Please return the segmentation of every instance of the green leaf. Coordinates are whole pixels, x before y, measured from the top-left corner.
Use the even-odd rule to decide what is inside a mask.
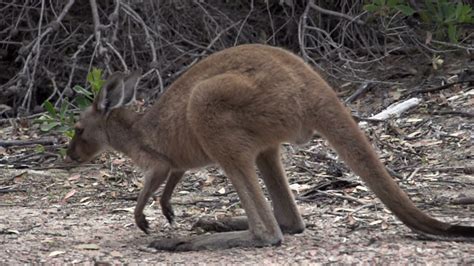
[[[70,139],[71,139],[73,138],[75,133],[74,134],[74,130],[71,129],[66,131],[65,130],[64,135]]]
[[[453,24],[449,24],[448,27],[448,36],[450,41],[454,43],[457,43],[458,41],[458,34],[457,27]]]
[[[458,7],[460,7],[458,12],[457,17],[459,23],[472,23],[474,14],[472,13],[472,9],[470,6],[466,5],[459,4]]]
[[[36,153],[44,153],[45,151],[45,147],[43,145],[39,144],[40,145],[36,145],[34,149]]]
[[[445,5],[443,14],[444,18],[444,21],[447,25],[447,23],[456,22],[457,19],[456,14],[456,9],[455,7],[450,5],[451,6],[446,6]]]
[[[396,9],[400,11],[400,12],[406,16],[412,16],[415,12],[410,6],[404,5],[399,5],[395,6]]]
[[[399,4],[399,0],[387,0],[387,5],[391,8],[392,8]]]
[[[42,115],[34,121],[36,122],[35,123],[51,122],[56,120],[49,115],[45,114],[46,115]]]
[[[80,95],[81,95],[92,97],[93,95],[93,93],[87,90],[81,86],[79,85],[77,85],[73,87],[73,90]]]
[[[369,12],[374,13],[378,10],[378,6],[374,4],[366,4],[368,5],[364,5],[364,10],[365,10]]]
[[[68,110],[68,103],[65,101],[64,100],[61,104],[60,113],[60,117],[58,117],[62,120],[64,119],[66,114]]]
[[[430,23],[431,21],[431,16],[428,15],[428,11],[427,13],[426,10],[423,10],[419,12],[421,19],[424,23]]]
[[[70,126],[69,126],[65,124],[60,124],[60,126],[56,128],[56,130],[63,133],[69,130],[70,130]]]
[[[105,81],[105,80],[102,79],[102,70],[94,67],[88,74],[87,76],[87,80],[91,86],[93,94],[96,96],[102,87]]]
[[[89,72],[87,76],[87,80],[90,84],[95,83],[98,78],[100,79],[101,75],[101,70],[97,68],[93,67],[91,71]]]
[[[425,5],[426,11],[423,11],[421,12],[426,14],[426,22],[433,21],[435,16],[437,15],[437,11],[436,8],[432,2],[432,0],[425,0]]]
[[[78,95],[74,100],[75,104],[79,107],[79,109],[83,110],[90,106],[92,104],[91,100],[82,95]]]
[[[52,117],[56,117],[57,116],[57,112],[56,112],[55,108],[51,102],[47,100],[43,104],[43,106]]]
[[[63,157],[65,157],[67,152],[67,149],[63,148],[60,148],[59,150],[59,154]]]
[[[455,14],[456,19],[460,19],[462,15],[463,9],[463,5],[460,3],[459,3],[456,5]]]
[[[52,130],[54,128],[60,125],[60,122],[55,121],[48,123],[46,122],[42,124],[41,123],[40,130],[44,132],[48,132]]]

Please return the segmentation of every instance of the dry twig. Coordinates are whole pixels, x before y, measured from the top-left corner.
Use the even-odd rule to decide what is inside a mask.
[[[38,145],[52,145],[56,144],[57,140],[56,139],[48,138],[46,139],[42,139],[22,140],[0,140],[0,146],[5,147],[19,146]]]

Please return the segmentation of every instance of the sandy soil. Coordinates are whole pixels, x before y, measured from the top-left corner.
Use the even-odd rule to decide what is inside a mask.
[[[144,235],[134,224],[132,213],[137,195],[142,186],[141,175],[126,158],[112,154],[104,154],[91,165],[67,169],[58,167],[57,146],[39,150],[36,146],[0,148],[0,261],[7,264],[28,263],[72,263],[103,264],[130,263],[229,264],[336,263],[453,264],[474,265],[474,243],[426,240],[420,239],[385,209],[368,189],[341,163],[323,140],[316,138],[304,147],[285,146],[283,156],[289,179],[307,225],[305,233],[285,236],[282,246],[259,248],[236,248],[225,250],[176,253],[158,252],[146,247],[153,239],[205,233],[191,228],[193,223],[203,216],[221,217],[243,214],[235,192],[221,172],[215,168],[189,172],[176,190],[172,200],[176,215],[176,224],[169,226],[156,203],[152,202],[145,210],[152,227],[151,235]],[[472,119],[455,114],[434,114],[430,111],[450,108],[471,112],[474,105],[472,88],[459,87],[424,99],[422,104],[402,117],[386,123],[371,124],[365,129],[385,164],[400,176],[396,180],[421,209],[442,220],[474,226],[474,204],[454,204],[456,199],[474,197],[474,180],[472,160],[474,155]],[[31,123],[21,121],[16,124],[5,124],[0,127],[0,135],[5,139],[30,139],[42,137]],[[379,111],[386,101],[379,98],[368,97],[354,103],[351,107],[367,114]],[[397,93],[388,95],[393,99]]]

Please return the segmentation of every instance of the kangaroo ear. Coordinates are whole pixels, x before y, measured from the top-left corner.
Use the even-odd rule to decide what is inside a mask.
[[[121,72],[116,72],[110,75],[104,84],[101,90],[94,101],[94,108],[104,114],[108,114],[111,110],[131,104],[134,101],[136,92],[136,85],[137,81],[140,76],[141,70],[139,70],[127,75]]]
[[[135,101],[136,94],[138,82],[137,82],[141,76],[142,69],[137,69],[126,76],[124,82],[124,100],[123,105],[127,106],[131,104]]]

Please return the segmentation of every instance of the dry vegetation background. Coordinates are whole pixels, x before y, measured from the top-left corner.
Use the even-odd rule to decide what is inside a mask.
[[[86,74],[94,67],[105,69],[109,72],[141,68],[146,71],[141,83],[142,97],[153,100],[180,74],[198,60],[215,51],[243,43],[266,43],[286,48],[300,55],[338,85],[347,81],[380,85],[390,79],[386,73],[382,75],[375,68],[385,65],[384,59],[392,55],[419,55],[418,65],[431,65],[434,57],[449,52],[472,55],[473,47],[471,34],[462,34],[457,44],[446,42],[443,38],[435,40],[429,35],[433,25],[424,25],[416,15],[406,16],[394,9],[381,10],[377,13],[369,13],[363,9],[365,1],[299,1],[295,0],[265,1],[191,1],[177,0],[145,1],[45,0],[0,1],[0,113],[4,118],[41,111],[41,104],[47,99],[58,105],[65,97],[74,98],[74,92],[71,88],[77,84],[86,85]],[[424,6],[418,1],[410,1],[415,11]],[[472,25],[464,25],[467,33]]]

